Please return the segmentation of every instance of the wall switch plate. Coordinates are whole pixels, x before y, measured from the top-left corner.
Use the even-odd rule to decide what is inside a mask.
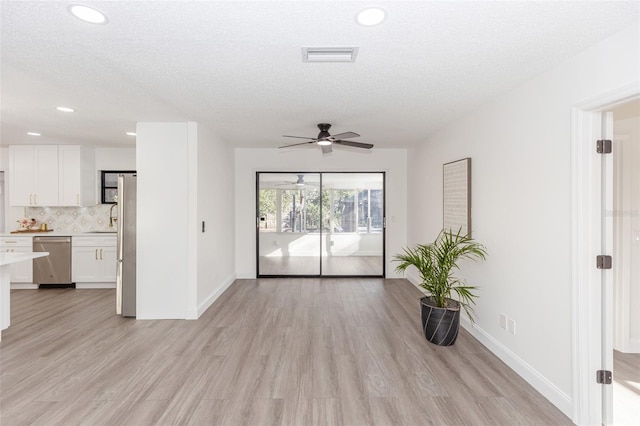
[[[500,326],[501,328],[506,330],[507,324],[507,318],[505,314],[500,314]]]
[[[507,324],[507,330],[510,334],[515,335],[516,333],[516,328],[515,321],[512,319],[508,319]]]

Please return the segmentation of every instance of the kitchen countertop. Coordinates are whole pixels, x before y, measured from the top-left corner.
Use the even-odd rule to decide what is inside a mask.
[[[0,252],[0,266],[8,265],[10,264],[42,257],[50,255],[48,252],[24,252],[20,253],[16,252],[12,253],[8,253]]]
[[[69,236],[73,237],[82,236],[115,236],[118,234],[115,232],[78,232],[80,233],[72,232],[63,232],[51,231],[49,232],[40,232],[18,233],[9,233],[11,232],[0,233],[0,237],[23,237],[46,236]]]

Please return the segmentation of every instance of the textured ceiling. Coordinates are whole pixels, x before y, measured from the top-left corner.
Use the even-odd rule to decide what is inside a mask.
[[[470,110],[550,68],[640,18],[639,1],[477,2],[273,1],[246,2],[242,1],[128,1],[82,2],[101,9],[109,17],[109,25],[93,25],[79,21],[67,12],[69,2],[1,1],[1,143],[77,143],[104,146],[131,146],[135,141],[124,132],[134,130],[136,121],[195,121],[206,124],[227,143],[240,147],[274,147],[294,141],[280,135],[316,136],[316,122],[332,122],[332,132],[356,131],[362,135],[358,139],[382,147],[405,147],[425,140],[426,136]],[[301,46],[358,46],[359,52],[356,63],[302,63]],[[356,12],[375,3],[387,10],[387,20],[379,26],[367,28],[355,23]],[[54,110],[59,104],[77,109],[70,115]],[[41,132],[41,137],[26,136],[27,131]]]

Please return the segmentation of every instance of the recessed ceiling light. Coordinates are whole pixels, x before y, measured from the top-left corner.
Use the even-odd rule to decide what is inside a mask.
[[[68,11],[77,18],[83,21],[95,24],[104,24],[108,23],[108,19],[103,13],[96,9],[85,5],[76,4],[68,5]]]
[[[33,136],[41,136],[41,134],[36,132],[27,132],[28,135]]]
[[[126,132],[126,135],[131,136],[136,136],[136,133],[134,132]]]
[[[66,107],[63,107],[61,106],[56,108],[58,111],[65,112],[74,112],[74,109]]]
[[[372,7],[363,10],[359,12],[356,18],[357,21],[360,25],[369,27],[377,25],[381,23],[385,20],[386,16],[386,12],[384,9],[377,7]]]

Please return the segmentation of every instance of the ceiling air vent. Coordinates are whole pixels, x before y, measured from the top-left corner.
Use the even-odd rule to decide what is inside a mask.
[[[303,62],[355,62],[358,50],[358,47],[303,47],[302,52]]]

